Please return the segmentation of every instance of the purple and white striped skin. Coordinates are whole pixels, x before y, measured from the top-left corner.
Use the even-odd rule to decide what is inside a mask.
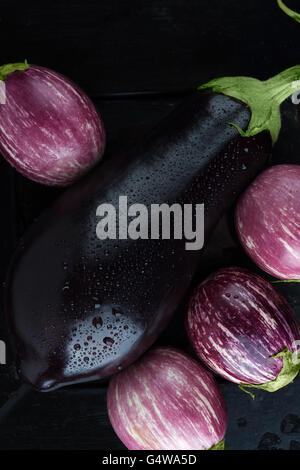
[[[270,167],[258,176],[241,197],[236,207],[236,227],[240,241],[247,253],[260,268],[274,276],[281,279],[300,279],[300,166],[288,164]]]
[[[111,379],[108,391],[107,401],[109,417],[115,432],[129,450],[204,450],[209,449],[223,440],[227,424],[227,413],[222,395],[212,375],[193,359],[177,349],[164,347],[150,350],[135,363],[128,368],[117,374]]]
[[[46,68],[33,65],[27,70],[11,72],[4,80],[5,85],[6,99],[4,104],[0,104],[0,153],[23,175],[37,182],[52,186],[65,186],[69,185],[81,177],[100,160],[103,154],[105,145],[105,133],[102,121],[94,105],[84,92],[68,79],[62,75]]]
[[[277,378],[282,368],[282,358],[270,358],[288,348],[292,353],[298,348],[294,341],[299,341],[300,335],[294,312],[284,298],[274,288],[270,283],[247,270],[233,267],[219,270],[207,278],[195,291],[189,303],[186,321],[186,328],[190,341],[199,357],[205,363],[214,371],[223,377],[233,382],[241,384],[264,384]]]

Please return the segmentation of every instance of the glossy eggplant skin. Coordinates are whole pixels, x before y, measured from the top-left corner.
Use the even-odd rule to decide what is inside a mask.
[[[250,116],[249,110],[242,104],[222,95],[196,92],[167,117],[139,144],[129,152],[110,157],[83,180],[64,192],[51,209],[34,224],[22,240],[12,262],[7,285],[7,309],[17,349],[19,375],[37,390],[48,391],[69,384],[95,380],[117,372],[137,359],[156,339],[172,315],[186,290],[201,259],[201,251],[186,251],[185,240],[99,240],[96,235],[96,210],[99,204],[110,203],[118,207],[119,195],[128,196],[128,204],[141,203],[150,208],[150,204],[175,203],[205,204],[205,238],[209,234],[221,216],[233,203],[238,195],[264,166],[271,150],[271,138],[267,132],[248,138],[240,137],[237,130],[227,123],[233,122],[246,129]]]

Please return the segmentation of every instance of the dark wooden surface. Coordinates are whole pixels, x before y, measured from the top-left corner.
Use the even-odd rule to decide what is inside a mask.
[[[245,74],[256,75],[260,78],[267,77],[295,63],[299,57],[299,26],[279,10],[275,0],[253,0],[246,2],[235,0],[128,0],[74,0],[30,1],[1,0],[1,59],[4,63],[14,60],[22,60],[25,56],[32,63],[43,64],[63,72],[78,82],[94,97],[107,93],[130,91],[164,91],[189,89],[202,81],[219,74]],[[297,8],[300,3],[296,0],[289,0],[289,6]]]
[[[300,62],[300,26],[288,18],[277,8],[275,0],[243,2],[236,0],[145,0],[141,1],[87,0],[19,2],[7,0],[0,0],[0,64],[27,58],[30,62],[50,67],[65,74],[81,85],[93,98],[103,117],[108,137],[108,156],[117,144],[126,147],[138,140],[198,84],[218,75],[251,75],[262,79]],[[107,380],[94,384],[67,388],[47,394],[40,394],[23,388],[15,372],[13,351],[2,302],[0,313],[0,338],[8,342],[7,366],[0,366],[0,449],[123,449],[122,445],[115,435],[108,421],[105,399]],[[220,380],[229,412],[229,423],[227,437],[228,447],[234,449],[300,449],[300,378],[294,384],[275,394],[258,391],[254,402],[234,385]],[[0,160],[0,208],[1,224],[0,267],[1,283],[5,283],[5,275],[11,255],[21,234],[60,192],[27,181],[15,172],[4,160]],[[232,226],[232,214],[228,214],[221,222],[208,244],[195,283],[217,267],[233,264],[254,267],[237,244]],[[274,150],[273,161],[300,163],[299,107],[288,101],[282,106],[283,126],[279,141]],[[159,339],[159,343],[179,346],[191,352],[182,327],[183,302],[167,329]],[[300,298],[298,285],[290,285],[280,287],[294,307],[300,322]],[[290,0],[289,6],[300,9],[298,1]]]

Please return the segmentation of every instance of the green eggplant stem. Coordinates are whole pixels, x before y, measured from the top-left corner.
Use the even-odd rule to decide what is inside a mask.
[[[218,443],[211,447],[209,450],[226,450],[225,440],[224,439],[222,440]]]
[[[300,14],[294,11],[285,5],[282,0],[277,0],[278,5],[281,10],[290,17],[296,21],[300,23]]]
[[[280,372],[277,377],[273,380],[262,384],[240,384],[239,387],[241,390],[251,395],[254,400],[255,396],[248,388],[252,388],[261,389],[270,392],[275,392],[280,389],[293,382],[297,376],[300,370],[300,360],[294,361],[294,353],[287,348],[286,348],[277,354],[270,357],[270,359],[282,358],[282,367]],[[299,352],[297,355],[299,359]]]
[[[287,69],[275,76],[267,80],[263,81],[254,78],[241,76],[216,78],[198,87],[198,90],[210,89],[214,92],[223,94],[232,97],[246,104],[251,109],[251,116],[248,128],[244,131],[240,127],[233,123],[228,123],[238,129],[241,135],[247,137],[253,136],[264,131],[269,131],[271,135],[273,144],[277,141],[281,127],[280,104],[291,95],[295,92],[300,89],[300,65],[295,66]]]
[[[9,75],[14,72],[19,71],[29,70],[29,65],[26,59],[24,62],[19,63],[15,63],[7,64],[0,66],[0,81],[2,81],[6,79],[8,75]]]

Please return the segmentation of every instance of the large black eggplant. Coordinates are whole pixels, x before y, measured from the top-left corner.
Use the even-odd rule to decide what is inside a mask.
[[[251,114],[250,109],[240,102],[227,96],[206,91],[196,92],[165,119],[142,142],[129,152],[108,159],[83,180],[66,191],[48,212],[39,219],[24,237],[14,257],[9,274],[7,293],[7,309],[13,330],[18,356],[18,369],[22,378],[38,390],[47,391],[68,384],[94,380],[116,372],[138,358],[155,340],[170,318],[187,288],[201,259],[201,251],[189,251],[185,249],[185,240],[124,239],[100,241],[96,235],[96,210],[99,204],[110,203],[118,207],[119,196],[128,196],[128,205],[138,202],[150,207],[154,203],[205,203],[205,237],[209,234],[221,216],[232,204],[239,193],[246,187],[265,164],[271,149],[271,138],[268,130],[255,130],[254,135],[241,136],[236,128],[227,124],[231,120],[241,131],[247,129]]]

